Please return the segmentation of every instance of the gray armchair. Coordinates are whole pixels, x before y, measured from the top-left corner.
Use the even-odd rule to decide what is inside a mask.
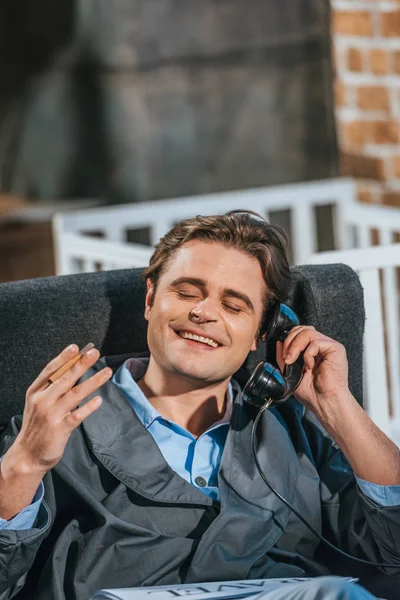
[[[0,285],[0,321],[1,325],[0,348],[0,431],[13,415],[23,412],[25,391],[47,362],[68,344],[74,342],[82,346],[90,341],[94,342],[103,355],[118,355],[147,351],[146,334],[146,323],[143,317],[145,286],[139,270],[121,270],[99,273],[73,275],[9,283]],[[294,270],[294,282],[290,302],[303,323],[313,324],[319,330],[344,344],[348,352],[350,388],[357,400],[362,404],[362,340],[364,324],[363,294],[358,278],[350,268],[342,265],[301,266]],[[400,589],[400,578],[381,575],[371,567],[371,576],[363,574],[362,583],[374,593],[389,599],[398,597],[396,590]],[[257,351],[249,356],[241,371],[242,380],[248,376],[259,361],[273,358],[265,345],[261,345]],[[352,574],[357,573],[357,564],[353,564]]]

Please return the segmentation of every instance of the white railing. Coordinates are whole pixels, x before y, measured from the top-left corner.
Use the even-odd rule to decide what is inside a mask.
[[[58,266],[58,274],[64,274],[100,271],[128,268],[144,267],[148,265],[152,252],[152,248],[136,244],[126,244],[88,237],[74,233],[61,232],[61,235],[55,237],[55,243],[54,247],[56,262]]]
[[[375,245],[385,245],[395,243],[400,241],[400,209],[383,206],[364,205],[356,203],[349,203],[347,206],[341,205],[338,208],[340,213],[339,218],[343,232],[342,236],[342,245],[337,247],[337,249],[365,248]]]
[[[219,193],[139,204],[133,204],[56,214],[53,222],[56,251],[56,268],[58,275],[76,271],[77,262],[71,263],[69,245],[72,239],[63,237],[65,233],[74,233],[85,237],[100,250],[113,254],[115,247],[106,245],[107,241],[127,244],[127,235],[130,230],[148,229],[150,246],[154,245],[173,225],[183,219],[201,214],[220,214],[235,209],[250,209],[262,214],[267,220],[274,221],[274,215],[286,210],[289,215],[289,233],[294,263],[301,264],[309,256],[318,250],[315,211],[316,207],[329,205],[344,210],[345,206],[355,202],[355,185],[351,179],[334,179],[315,182]],[[335,247],[343,247],[341,236],[342,232],[338,219],[339,211],[334,210],[334,220],[333,231]],[[87,237],[92,233],[103,236],[102,240]],[[81,250],[86,252],[90,247],[82,245]],[[81,254],[82,261],[86,261],[86,254]]]
[[[400,267],[400,243],[373,247],[315,254],[307,262],[317,264],[343,263],[354,269],[358,274],[363,287],[366,317],[364,344],[364,361],[365,395],[367,410],[373,421],[387,434],[400,444],[400,404],[399,297],[397,278],[397,271]]]
[[[143,266],[148,259],[147,248],[152,247],[174,224],[182,219],[200,214],[216,214],[239,208],[248,208],[263,215],[273,223],[277,213],[287,212],[288,222],[286,229],[291,243],[293,264],[300,264],[307,261],[308,257],[318,251],[315,210],[318,206],[333,205],[333,248],[344,249],[359,247],[368,247],[376,243],[384,245],[400,240],[400,209],[363,205],[356,202],[355,185],[351,179],[337,179],[325,181],[220,193],[147,203],[85,209],[55,214],[53,223],[56,257],[56,273],[63,274],[94,268],[99,269],[112,268],[122,260],[124,266],[130,263],[128,247],[135,261],[131,266]],[[149,235],[149,246],[127,243],[128,232],[147,228]],[[65,234],[74,234],[79,237],[72,238]]]

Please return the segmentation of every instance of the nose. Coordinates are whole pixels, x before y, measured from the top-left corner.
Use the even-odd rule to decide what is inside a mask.
[[[205,298],[205,299],[198,303],[191,310],[189,314],[189,319],[194,323],[201,323],[214,322],[218,320],[218,311],[216,303],[209,298]]]

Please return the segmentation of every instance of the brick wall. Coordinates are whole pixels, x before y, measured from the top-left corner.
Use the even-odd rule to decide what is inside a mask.
[[[356,177],[358,181],[358,192],[360,201],[400,206],[400,0],[331,0],[335,71],[335,105],[342,174]]]

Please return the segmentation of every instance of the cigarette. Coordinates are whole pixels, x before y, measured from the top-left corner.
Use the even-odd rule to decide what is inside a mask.
[[[85,353],[94,347],[94,343],[88,343],[85,347],[80,350],[79,353],[68,361],[53,373],[48,379],[48,384],[54,383],[58,379],[75,364],[76,364]]]

